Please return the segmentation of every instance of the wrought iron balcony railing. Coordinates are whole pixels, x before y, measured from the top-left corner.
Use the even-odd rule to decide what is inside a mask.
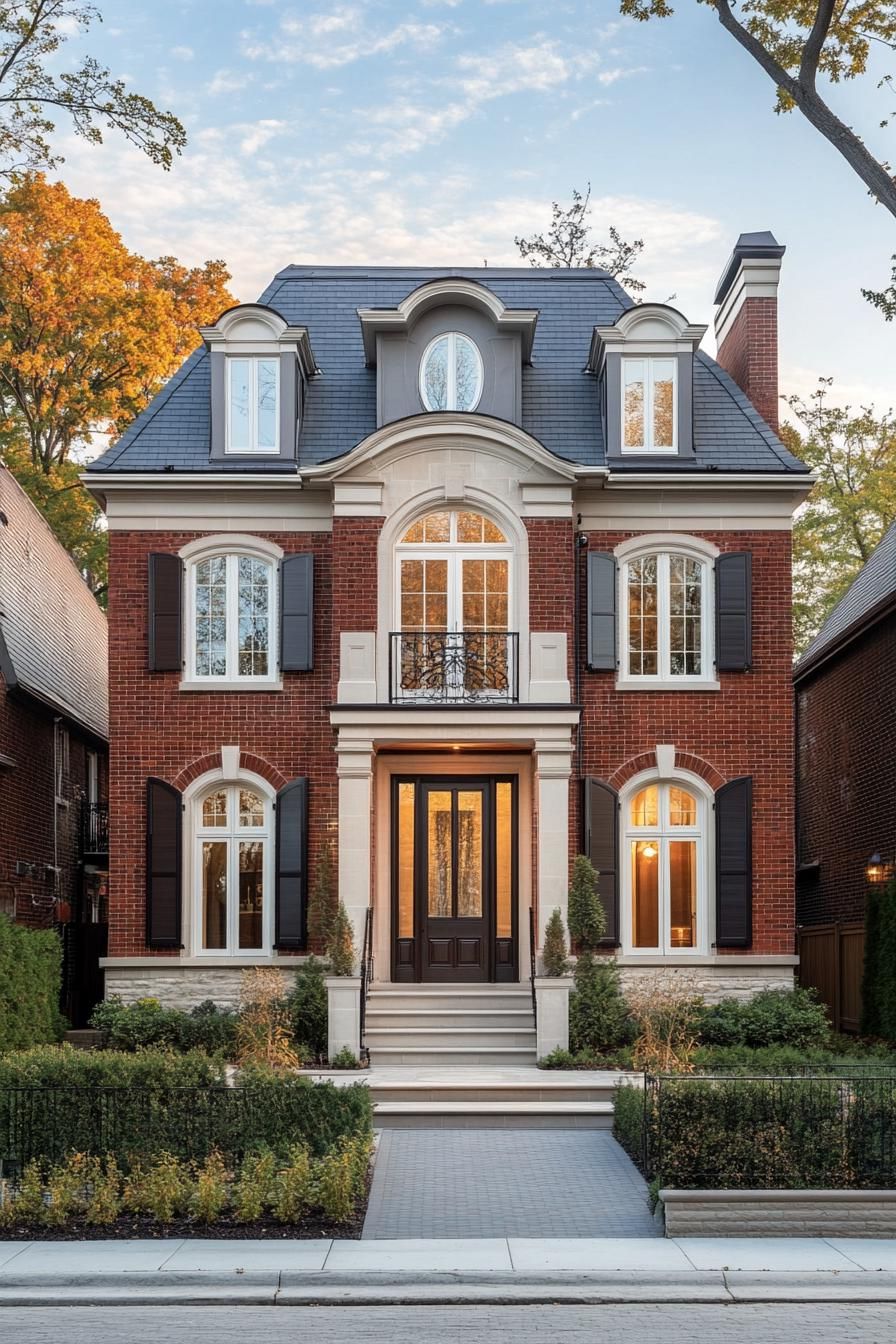
[[[81,833],[81,856],[108,856],[109,844],[109,828],[108,807],[106,803],[88,803],[85,798],[81,805],[80,827]]]
[[[450,704],[486,702],[517,703],[519,690],[518,633],[505,631],[426,632],[416,631],[401,631],[390,634],[390,701],[395,702]]]

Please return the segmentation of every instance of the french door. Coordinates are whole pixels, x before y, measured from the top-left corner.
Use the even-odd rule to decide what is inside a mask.
[[[516,979],[516,875],[517,817],[515,780],[478,776],[468,777],[427,777],[393,781],[393,979],[410,981],[475,982]]]

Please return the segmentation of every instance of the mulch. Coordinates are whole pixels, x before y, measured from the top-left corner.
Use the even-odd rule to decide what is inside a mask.
[[[164,1225],[145,1215],[122,1214],[113,1224],[99,1226],[87,1224],[82,1218],[74,1218],[62,1227],[48,1227],[44,1225],[16,1224],[0,1228],[0,1241],[59,1241],[183,1239],[359,1239],[366,1211],[366,1199],[358,1208],[351,1222],[338,1224],[310,1217],[296,1224],[283,1224],[272,1219],[249,1223],[240,1223],[224,1215],[212,1224],[201,1223],[191,1218],[181,1218]]]

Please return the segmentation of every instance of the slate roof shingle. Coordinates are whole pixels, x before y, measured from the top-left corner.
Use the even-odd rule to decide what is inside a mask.
[[[0,635],[17,684],[100,737],[108,739],[107,620],[69,555],[56,539],[49,526],[6,467],[0,466],[0,508],[7,522],[0,521]]]
[[[831,650],[846,636],[860,629],[863,623],[878,609],[886,606],[888,597],[896,599],[896,522],[893,522],[844,595],[830,613],[819,631],[794,666],[794,677],[798,679],[815,665],[824,654]]]
[[[605,271],[522,268],[389,268],[291,266],[280,272],[258,300],[277,310],[288,323],[307,327],[320,373],[309,385],[297,468],[342,456],[376,428],[376,371],[365,366],[358,308],[393,308],[423,282],[447,276],[464,276],[486,285],[511,308],[539,310],[531,365],[522,371],[522,427],[558,456],[585,466],[604,466],[605,456],[596,379],[584,370],[594,326],[611,325],[633,302]],[[200,348],[113,446],[90,466],[91,472],[116,471],[222,472],[227,467],[210,461],[209,358]],[[694,422],[696,462],[682,465],[683,470],[768,471],[805,471],[803,464],[790,454],[730,378],[715,362],[701,352],[694,363]],[[258,461],[257,470],[294,471],[296,466]]]

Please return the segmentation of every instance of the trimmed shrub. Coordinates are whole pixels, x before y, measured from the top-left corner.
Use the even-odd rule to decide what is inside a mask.
[[[97,1005],[91,1016],[90,1025],[107,1033],[106,1042],[111,1049],[130,1051],[152,1048],[185,1052],[196,1049],[231,1057],[234,1050],[237,1016],[233,1011],[220,1009],[211,1001],[206,1001],[189,1012],[163,1007],[156,999],[146,998],[126,1006],[116,997]]]
[[[61,986],[62,948],[58,935],[53,931],[32,930],[14,923],[7,916],[0,916],[0,1054],[60,1040],[66,1025],[59,1009]]]
[[[307,919],[307,929],[310,942],[319,949],[327,948],[331,940],[336,913],[336,876],[332,845],[327,841],[320,852],[308,900]]]
[[[634,1030],[627,1004],[621,993],[619,975],[615,962],[609,958],[595,958],[590,951],[584,951],[579,956],[574,973],[575,991],[570,995],[569,1012],[570,1045],[572,1051],[600,1055],[630,1044],[634,1038]]]
[[[331,971],[334,976],[352,976],[355,970],[355,952],[352,926],[345,905],[340,900],[335,916],[327,949]]]
[[[179,1055],[158,1051],[145,1051],[131,1055],[104,1050],[80,1051],[68,1045],[37,1047],[0,1058],[0,1092],[14,1088],[81,1088],[89,1091],[106,1087],[126,1089],[141,1088],[206,1087],[224,1082],[224,1065],[201,1052]]]
[[[598,894],[598,883],[599,875],[586,855],[577,855],[574,861],[568,896],[567,921],[571,937],[579,952],[595,951],[606,932],[606,915]]]
[[[550,977],[561,977],[567,974],[569,967],[565,930],[560,909],[555,907],[547,923],[542,956],[544,975]]]
[[[862,1006],[861,1029],[863,1033],[896,1042],[896,878],[881,888],[869,888],[866,913],[865,956],[862,990]]]
[[[617,1087],[614,1097],[613,1132],[615,1138],[642,1171],[644,1167],[644,1139],[645,1097],[643,1089],[630,1084],[625,1084]]]
[[[287,1006],[293,1039],[297,1042],[300,1053],[304,1059],[324,1059],[327,1051],[328,1004],[325,980],[326,968],[324,962],[310,955],[296,973],[294,987],[287,999]]]
[[[813,991],[801,988],[763,990],[744,1003],[730,998],[701,1008],[697,1023],[701,1042],[706,1045],[763,1047],[776,1046],[790,1046],[801,1049],[824,1045],[829,1037],[830,1029],[825,1007],[818,1001]]]

